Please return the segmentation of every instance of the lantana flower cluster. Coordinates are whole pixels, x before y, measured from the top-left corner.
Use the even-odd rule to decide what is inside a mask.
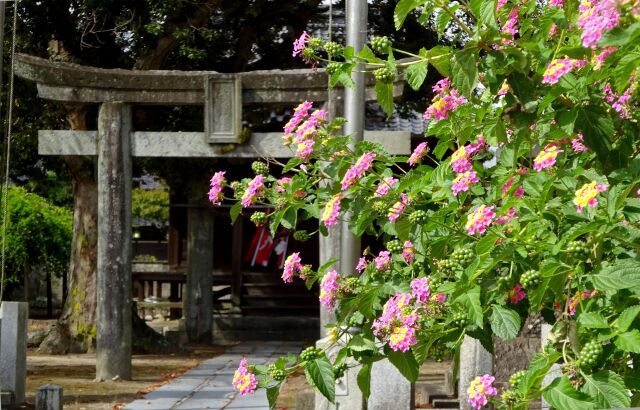
[[[248,368],[247,360],[244,357],[240,362],[238,369],[235,371],[234,376],[232,382],[232,386],[242,395],[246,395],[252,393],[256,390],[258,383],[255,374],[251,372]]]
[[[463,95],[462,97],[456,88],[452,88],[448,78],[439,81],[432,89],[436,96],[433,98],[432,103],[427,109],[424,115],[424,120],[441,120],[449,118],[450,113],[454,111],[461,105],[467,102],[467,100]]]
[[[467,390],[468,398],[468,402],[477,409],[480,409],[488,403],[488,399],[497,395],[497,389],[492,385],[495,380],[495,377],[485,373],[485,375],[476,377],[470,384]]]
[[[336,300],[337,292],[339,288],[339,274],[336,270],[332,270],[325,274],[321,281],[320,286],[320,293],[319,297],[320,303],[329,309],[331,309],[334,307]]]
[[[542,83],[552,85],[557,83],[561,77],[569,72],[574,69],[578,69],[583,67],[588,63],[584,60],[580,60],[564,57],[564,58],[552,60],[547,66],[545,71],[543,75]]]
[[[214,174],[210,181],[210,191],[208,192],[208,196],[209,200],[212,204],[221,205],[223,198],[223,191],[225,183],[225,171],[219,171]]]
[[[295,145],[295,156],[299,158],[303,161],[307,161],[313,153],[315,145],[318,139],[318,129],[327,122],[327,111],[319,109],[310,112],[313,105],[310,101],[304,101],[295,109],[292,117],[288,123],[284,126],[284,142],[286,146]]]
[[[579,189],[575,193],[574,203],[576,206],[578,214],[586,207],[595,208],[598,204],[597,196],[598,194],[607,190],[607,186],[603,184],[599,184],[595,181],[590,182],[592,183],[585,184]]]
[[[617,2],[613,0],[581,0],[579,7],[580,15],[578,19],[578,27],[583,30],[581,36],[583,47],[595,48],[604,33],[614,28],[618,25],[620,18],[620,13],[618,9]]]

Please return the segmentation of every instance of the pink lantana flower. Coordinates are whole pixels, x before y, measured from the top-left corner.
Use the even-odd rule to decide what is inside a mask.
[[[391,255],[389,251],[381,251],[378,255],[374,260],[377,269],[381,271],[385,271],[390,269],[391,265]]]
[[[620,17],[620,13],[617,6],[618,2],[611,0],[581,0],[578,10],[580,14],[578,20],[578,27],[583,30],[581,36],[583,46],[589,48],[596,48],[598,42],[604,33],[616,27],[619,23]]]
[[[254,374],[248,370],[248,365],[246,359],[243,358],[240,362],[238,369],[235,371],[234,376],[232,382],[232,386],[242,395],[246,395],[251,393],[255,391],[258,383],[256,378]]]
[[[407,264],[412,264],[414,260],[415,256],[415,250],[412,242],[408,240],[406,240],[403,245],[402,258],[403,256],[403,258]]]
[[[538,172],[551,167],[556,164],[556,159],[558,154],[563,151],[559,149],[557,145],[549,144],[538,154],[534,160],[534,164],[533,166],[534,170]]]
[[[479,182],[479,180],[475,171],[469,171],[462,173],[458,174],[453,181],[452,188],[452,192],[455,197],[461,192],[468,192],[471,186],[471,184]]]
[[[210,181],[210,190],[208,193],[209,200],[212,204],[221,205],[223,197],[223,192],[225,181],[225,171],[219,171],[214,174]]]
[[[363,154],[356,162],[353,166],[348,169],[342,180],[341,185],[342,189],[345,190],[354,185],[357,181],[363,177],[365,172],[371,168],[373,161],[377,154],[373,152],[368,152]]]
[[[476,233],[483,234],[486,232],[486,228],[491,225],[496,215],[494,211],[494,206],[486,206],[484,204],[472,211],[468,216],[466,226],[469,235],[472,235]]]
[[[284,193],[286,190],[285,185],[287,185],[291,183],[293,178],[289,177],[282,177],[276,181],[277,183],[276,188],[276,192],[280,193]]]
[[[487,404],[489,398],[497,395],[497,389],[492,385],[496,378],[486,373],[485,375],[477,377],[471,382],[467,390],[468,398],[468,402],[477,409],[480,409]]]
[[[338,284],[339,275],[336,270],[333,270],[324,275],[320,284],[320,293],[319,297],[320,303],[329,309],[331,309],[334,307],[336,299],[336,295],[339,288],[339,282]]]
[[[413,297],[419,302],[423,303],[427,301],[430,295],[429,278],[427,277],[413,279],[410,285],[412,292]]]
[[[590,150],[583,143],[583,136],[581,133],[577,133],[576,138],[571,139],[571,143],[573,151],[577,153],[587,152]]]
[[[247,207],[253,205],[256,197],[260,195],[264,187],[264,175],[256,175],[249,183],[249,184],[241,199],[241,203],[243,207]]]
[[[386,340],[392,350],[397,351],[408,351],[417,341],[415,337],[415,329],[416,323],[419,318],[418,314],[412,306],[412,295],[405,293],[392,296],[384,305],[382,315],[373,321],[372,328],[374,335],[384,340]]]
[[[463,173],[472,170],[472,165],[470,161],[470,155],[466,151],[465,147],[463,146],[457,149],[451,156],[451,166],[454,172],[457,174]]]
[[[509,300],[512,304],[516,304],[526,298],[526,294],[521,285],[520,284],[516,284],[514,288],[510,291],[508,296]]]
[[[305,31],[303,31],[302,35],[297,39],[294,42],[293,47],[293,51],[292,56],[295,57],[299,55],[302,55],[302,53],[308,42],[310,37],[308,33]]]
[[[542,84],[548,84],[552,85],[557,83],[561,77],[575,68],[580,68],[586,65],[586,61],[582,60],[576,60],[565,57],[560,59],[554,59],[548,64],[543,76]]]
[[[387,195],[389,191],[398,181],[399,180],[393,177],[384,177],[380,182],[378,185],[376,190],[374,194],[374,197],[381,197]]]
[[[606,58],[619,49],[616,47],[608,46],[610,47],[605,47],[595,58],[594,64],[593,67],[594,70],[600,70],[602,67]]]
[[[428,149],[427,142],[421,142],[415,149],[408,160],[408,164],[412,166],[416,165],[416,164],[421,162],[422,158],[425,156],[428,151]]]
[[[295,252],[288,256],[286,260],[285,260],[283,273],[281,277],[285,283],[291,283],[295,274],[300,272],[302,268],[301,259],[299,255],[299,252]]]
[[[450,80],[447,78],[439,81],[433,88],[433,92],[438,94],[433,99],[431,104],[424,113],[424,120],[438,120],[447,119],[451,113],[457,109],[461,105],[467,102],[465,97],[459,95],[459,91],[455,88],[451,88]]]
[[[321,220],[327,228],[331,226],[336,225],[338,221],[337,219],[339,215],[341,209],[340,202],[342,198],[342,194],[337,194],[332,196],[325,206],[323,214]]]
[[[403,214],[404,210],[409,203],[408,197],[403,193],[401,193],[401,200],[395,203],[391,208],[388,213],[388,219],[390,222],[394,222]]]
[[[577,212],[580,213],[582,212],[583,208],[587,206],[591,208],[595,208],[598,203],[596,196],[600,193],[606,191],[607,186],[602,184],[597,184],[596,181],[592,181],[591,183],[585,184],[578,190],[576,191],[574,200],[573,201],[577,208]]]
[[[356,270],[357,271],[361,273],[362,272],[365,270],[368,264],[369,263],[365,257],[360,257],[357,264],[355,268]]]

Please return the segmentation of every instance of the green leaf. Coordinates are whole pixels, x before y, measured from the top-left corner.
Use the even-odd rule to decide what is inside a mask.
[[[275,405],[280,391],[279,386],[275,386],[267,388],[266,391],[268,402],[270,408],[274,408]]]
[[[394,108],[393,97],[393,84],[389,83],[377,82],[375,86],[376,96],[378,103],[387,115],[389,118],[393,113]]]
[[[578,318],[578,323],[581,327],[590,328],[607,328],[610,326],[606,320],[600,313],[596,312],[585,312],[580,314]]]
[[[631,41],[640,36],[640,22],[636,22],[625,29],[617,28],[611,30],[604,34],[599,42],[599,45],[604,46],[623,46],[630,43]]]
[[[408,66],[406,70],[407,82],[413,90],[418,90],[421,86],[426,78],[428,62],[426,60],[422,60],[417,63],[414,63]]]
[[[629,328],[637,316],[640,312],[640,305],[636,305],[628,308],[624,310],[616,320],[613,325],[617,328],[619,332],[626,332]]]
[[[239,202],[231,206],[230,213],[232,224],[235,223],[236,220],[240,214],[242,210],[242,204]]]
[[[478,57],[476,51],[470,49],[468,50],[462,50],[454,52],[453,58],[451,60],[451,66],[452,82],[459,90],[463,95],[470,96],[478,81],[478,72],[476,64]]]
[[[605,370],[589,375],[584,375],[585,383],[581,390],[594,398],[599,408],[628,408],[631,403],[630,397],[622,377],[615,373],[609,370]]]
[[[521,324],[521,319],[518,313],[513,310],[494,304],[492,308],[492,313],[490,319],[491,328],[496,335],[501,338],[507,340],[514,339],[518,334]]]
[[[363,338],[361,334],[357,334],[349,341],[348,346],[352,351],[361,352],[369,351],[374,352],[378,350],[375,345],[375,344],[372,340]]]
[[[480,302],[480,286],[476,286],[465,293],[459,296],[456,300],[459,303],[466,309],[468,316],[472,323],[482,328],[483,326],[483,315],[482,308]]]
[[[493,233],[489,233],[483,237],[476,244],[475,249],[477,255],[481,255],[488,254],[493,248],[496,242],[499,238],[498,234]]]
[[[557,117],[557,124],[563,131],[567,133],[567,135],[571,135],[573,132],[578,113],[578,111],[574,109],[570,110],[560,111]]]
[[[442,76],[447,77],[450,75],[451,67],[450,63],[451,57],[451,48],[444,46],[436,46],[427,51],[426,55],[428,58],[430,63]]]
[[[483,23],[492,28],[497,29],[497,25],[495,12],[496,8],[496,1],[492,0],[491,1],[483,0],[472,0],[470,4],[471,9],[475,16],[479,18]]]
[[[597,106],[587,106],[582,106],[577,109],[578,113],[577,119],[578,129],[583,133],[585,144],[596,153],[602,163],[607,163],[609,153],[612,147],[611,137],[615,132],[614,126],[611,115]]]
[[[400,30],[408,14],[413,10],[426,2],[422,0],[400,0],[396,6],[394,12],[394,22],[396,30]]]
[[[335,377],[332,364],[331,365],[326,357],[322,357],[306,363],[305,374],[308,381],[325,397],[332,403],[335,401]]]
[[[281,220],[281,224],[284,228],[288,229],[292,229],[296,227],[297,221],[297,211],[296,209],[292,207],[288,207],[285,211]]]
[[[386,346],[385,352],[389,360],[399,371],[407,380],[414,382],[418,379],[419,373],[419,366],[411,350],[406,352],[396,351],[390,349]]]
[[[640,331],[637,329],[633,329],[632,331],[626,332],[621,334],[617,336],[614,342],[617,347],[625,351],[635,353],[640,353]]]
[[[622,289],[627,289],[636,287],[640,287],[640,262],[633,259],[618,260],[614,265],[602,268],[598,273],[588,276],[596,289],[612,293]]]
[[[533,358],[525,375],[524,382],[520,384],[519,389],[522,393],[527,394],[533,391],[538,391],[544,378],[553,365],[562,357],[562,354],[558,352],[547,352],[543,351],[537,353]]]
[[[371,391],[370,392],[371,370],[371,363],[364,363],[361,368],[357,375],[357,382],[358,386],[365,397],[369,398]]]
[[[543,395],[544,399],[554,407],[558,409],[569,410],[593,410],[595,405],[586,394],[575,391],[566,375],[560,378],[555,380],[544,390]]]

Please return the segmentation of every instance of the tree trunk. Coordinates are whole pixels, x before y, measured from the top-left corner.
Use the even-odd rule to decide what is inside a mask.
[[[73,177],[74,210],[72,247],[71,258],[68,274],[69,290],[60,319],[40,345],[39,351],[43,353],[62,354],[92,350],[95,346],[96,328],[96,272],[97,250],[97,185],[95,175],[95,165],[93,159],[84,157],[66,157],[65,161]]]

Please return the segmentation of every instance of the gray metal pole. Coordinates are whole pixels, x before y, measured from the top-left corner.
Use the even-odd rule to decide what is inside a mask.
[[[365,78],[363,72],[353,72],[352,77],[355,83],[355,88],[345,88],[345,97],[344,116],[347,121],[345,125],[345,133],[353,137],[354,142],[363,140],[365,107]],[[357,51],[363,48],[367,37],[367,15],[368,9],[367,0],[346,0],[346,7],[347,45],[353,47]],[[353,272],[361,251],[360,238],[355,237],[348,229],[347,223],[342,223],[341,254],[341,270],[343,274],[349,275]],[[363,67],[356,67],[357,71]]]

